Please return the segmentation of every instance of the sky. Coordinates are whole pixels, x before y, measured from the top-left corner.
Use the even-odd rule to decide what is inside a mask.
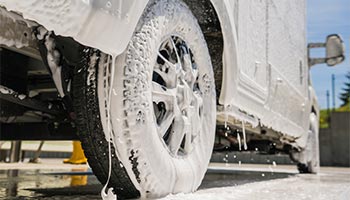
[[[335,85],[336,103],[336,107],[340,106],[341,102],[338,97],[341,92],[346,80],[345,76],[350,70],[350,0],[307,0],[308,4],[307,11],[307,18],[308,42],[325,42],[327,35],[335,33],[340,34],[345,42],[346,50],[346,60],[341,64],[334,67],[329,67],[325,64],[313,66],[311,70],[311,75],[314,87],[318,98],[319,104],[322,109],[327,108],[327,99],[326,94],[327,90],[331,91],[332,86],[331,77],[334,73],[336,80]],[[324,51],[320,50],[312,51],[312,57],[324,57]],[[330,98],[330,105],[332,108],[332,98]]]

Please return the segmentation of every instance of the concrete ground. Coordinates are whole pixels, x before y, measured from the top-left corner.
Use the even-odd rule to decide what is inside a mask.
[[[73,147],[72,146],[72,141],[45,141],[43,146],[42,149],[43,152],[72,152]],[[22,144],[22,150],[27,151],[33,151],[37,150],[40,144],[40,141],[23,141]],[[9,141],[3,141],[1,145],[1,149],[9,150],[11,147],[11,142]]]
[[[43,158],[66,158],[70,157],[72,150],[73,150],[72,141],[45,141],[43,146],[42,147],[42,151],[40,157]],[[21,157],[24,158],[33,158],[39,146],[41,141],[22,141],[21,148],[22,152]],[[11,148],[11,142],[9,141],[1,141],[0,144],[1,155],[9,157],[9,153]]]
[[[263,165],[249,164],[237,164],[211,163],[199,191],[192,194],[186,194],[170,195],[163,200],[195,200],[199,199],[203,200],[254,199],[345,199],[349,199],[350,195],[350,168],[321,168],[321,173],[318,175],[302,175],[298,174],[295,166],[289,165],[267,164]],[[95,199],[101,199],[100,192],[102,187],[92,173],[88,165],[67,165],[62,163],[62,159],[42,159],[40,164],[29,164],[26,159],[23,163],[16,164],[0,163],[0,199],[82,199],[86,200]]]

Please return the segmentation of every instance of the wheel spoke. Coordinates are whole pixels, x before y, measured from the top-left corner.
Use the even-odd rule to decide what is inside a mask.
[[[192,129],[194,126],[195,125],[190,123],[192,122],[188,119],[190,118],[186,118],[184,129],[185,136],[185,140],[184,149],[185,153],[189,152],[191,150],[192,146]]]
[[[176,36],[169,36],[161,45],[158,52],[157,64],[154,68],[153,81],[153,101],[156,107],[154,107],[155,113],[155,120],[157,123],[157,130],[159,135],[165,142],[170,152],[175,156],[188,154],[193,148],[193,141],[201,131],[202,118],[201,111],[203,107],[203,100],[199,88],[195,85],[199,76],[199,73],[193,58],[191,51],[183,40]]]
[[[187,73],[187,71],[191,71],[193,69],[192,66],[192,62],[189,54],[187,52],[186,55],[185,53],[183,57],[184,59],[184,69]]]
[[[158,130],[158,134],[163,138],[172,124],[174,120],[175,117],[174,112],[170,111],[167,111],[167,113],[164,117],[164,118],[160,124],[159,123]]]
[[[166,83],[168,87],[174,88],[176,86],[177,82],[177,72],[179,67],[177,65],[179,64],[174,64],[172,63],[168,60],[160,53],[158,51],[158,56],[165,62],[164,65],[156,65],[154,69],[154,71],[160,75]]]
[[[154,68],[154,72],[155,72],[163,79],[166,84],[166,86],[170,88],[174,88],[176,85],[176,81],[177,83],[176,77],[172,76],[170,72],[169,74],[169,71],[166,71],[170,69],[171,68],[163,69],[159,66]]]
[[[191,106],[193,110],[192,115],[192,132],[195,137],[199,131],[200,132],[201,132],[201,128],[202,120],[200,112],[203,107],[203,100],[201,96],[197,93],[195,92],[193,93],[194,99],[194,104],[195,105]]]
[[[152,91],[153,98],[153,102],[157,104],[158,104],[162,102],[165,104],[166,108],[166,113],[161,121],[158,126],[158,133],[161,137],[165,137],[164,136],[171,125],[172,124],[175,117],[175,112],[176,112],[174,107],[176,104],[176,95],[175,97],[176,92],[175,89],[168,89],[165,87],[155,82],[153,82],[153,93]]]
[[[175,52],[177,59],[177,64],[179,64],[182,69],[182,67],[181,60],[179,54],[178,55],[178,50],[175,43],[173,38],[170,38],[170,39],[173,49]]]
[[[168,106],[174,105],[176,100],[175,92],[177,92],[173,89],[169,89],[161,85],[156,82],[153,81],[152,84],[153,89],[152,93],[153,101],[154,102],[158,104],[158,103],[163,102]]]
[[[168,146],[171,152],[176,156],[181,146],[181,144],[185,135],[185,124],[187,120],[188,119],[184,116],[183,116],[179,118],[177,117],[175,118],[173,130],[172,134],[171,134]]]
[[[186,140],[185,138],[185,144],[184,149],[186,153],[191,151],[192,149],[192,136],[191,132],[187,132],[185,136]]]
[[[203,107],[203,99],[200,95],[199,92],[193,92],[193,95],[196,102],[196,106],[198,109]]]
[[[172,63],[167,59],[159,52],[158,51],[158,56],[168,65],[171,67],[173,67],[175,70],[176,68],[175,64]]]
[[[193,68],[193,65],[190,56],[190,54],[186,54],[183,56],[184,60],[184,69],[186,74],[185,76],[187,81],[191,87],[192,88],[199,75],[198,70]]]

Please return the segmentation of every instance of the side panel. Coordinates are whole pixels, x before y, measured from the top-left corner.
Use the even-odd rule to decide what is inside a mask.
[[[308,70],[306,45],[306,1],[294,0],[269,0],[268,15],[268,60],[271,70],[271,76],[270,95],[267,102],[267,106],[273,114],[272,123],[289,120],[289,124],[283,123],[275,123],[276,129],[281,130],[296,137],[300,136],[308,131],[309,116],[310,112],[309,107],[310,101],[308,97]]]
[[[238,41],[240,52],[239,75],[239,83],[238,87],[239,95],[245,96],[258,105],[263,106],[266,100],[267,94],[267,65],[268,67],[267,58],[267,12],[268,2],[266,1],[247,0],[243,1],[239,1],[238,8]]]
[[[297,138],[308,130],[308,119],[310,103],[308,92],[307,75],[308,75],[306,46],[305,15],[306,4],[305,0],[265,0],[261,1],[249,0],[242,0],[226,1],[212,0],[221,21],[224,38],[224,76],[222,92],[219,102],[226,107],[233,107],[218,114],[231,115],[242,120],[241,116],[235,111],[240,110],[260,120],[261,125],[268,127],[287,135]]]

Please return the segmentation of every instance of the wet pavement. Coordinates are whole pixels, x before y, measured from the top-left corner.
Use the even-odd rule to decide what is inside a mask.
[[[301,175],[297,174],[294,166],[251,165],[243,165],[233,164],[229,165],[221,164],[211,164],[211,165],[198,192],[191,194],[185,194],[173,195],[163,198],[168,200],[197,199],[242,199],[240,198],[250,199],[350,199],[350,168],[322,168],[321,175]],[[67,199],[80,200],[101,199],[100,192],[102,187],[90,170],[87,165],[76,166],[59,164],[62,161],[47,161],[46,164],[6,164],[0,163],[0,199]]]

